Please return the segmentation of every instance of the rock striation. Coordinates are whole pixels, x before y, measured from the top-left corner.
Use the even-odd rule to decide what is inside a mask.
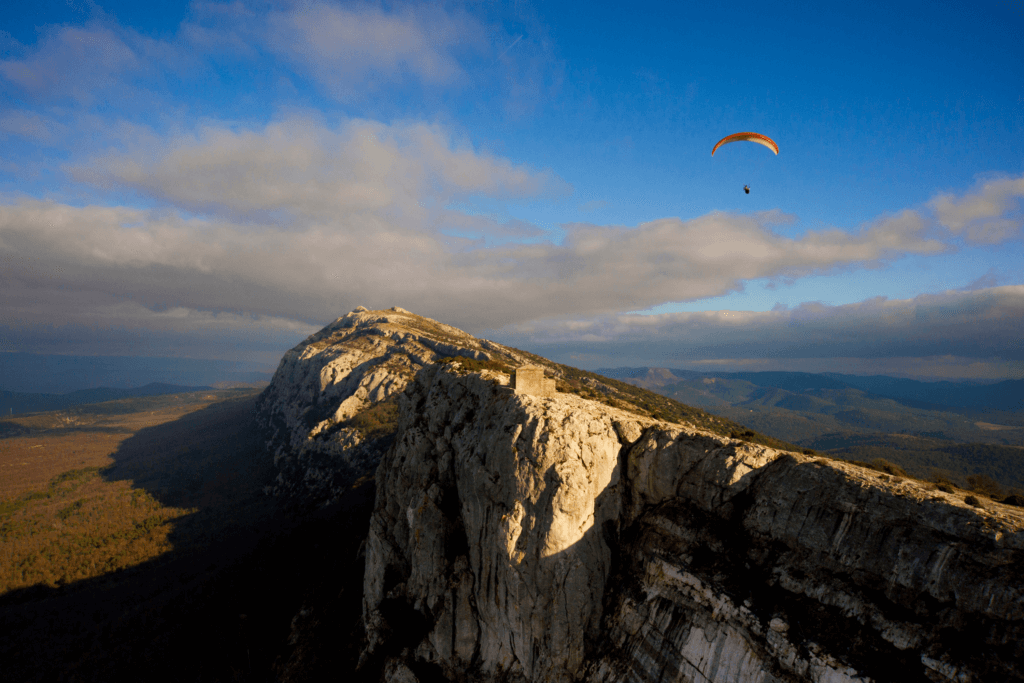
[[[329,495],[322,484],[311,484],[296,453],[323,452],[331,488],[376,464],[377,492],[364,552],[362,673],[387,681],[591,681],[596,682],[724,681],[1024,681],[1024,510],[1005,506],[971,507],[960,496],[841,462],[758,445],[566,392],[541,397],[514,391],[511,373],[489,368],[472,371],[473,364],[539,362],[517,351],[450,332],[450,347],[438,352],[436,333],[410,313],[355,311],[288,354],[262,404],[281,471],[280,486],[295,494]],[[372,456],[351,456],[342,445],[322,452],[356,410],[392,400],[397,418],[390,441]]]

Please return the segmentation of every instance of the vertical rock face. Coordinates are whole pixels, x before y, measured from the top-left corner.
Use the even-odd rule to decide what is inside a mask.
[[[1024,518],[1014,507],[982,512],[952,496],[833,461],[818,461],[793,454],[749,454],[737,459],[724,449],[701,454],[675,455],[692,437],[672,431],[649,437],[631,449],[627,478],[634,493],[655,488],[643,483],[653,468],[676,472],[674,482],[658,490],[676,489],[681,496],[656,496],[634,523],[621,576],[609,586],[608,644],[587,672],[591,680],[729,681],[734,680],[889,681],[1018,680],[1024,677],[1020,664],[1024,655]]]
[[[954,681],[1022,679],[1024,654],[1024,519],[1012,508],[985,511],[968,507],[955,497],[848,465],[770,449],[640,417],[568,394],[547,398],[514,394],[497,379],[428,367],[403,394],[398,438],[377,471],[378,496],[367,545],[363,609],[368,638],[364,661],[378,658],[406,677],[442,675],[452,680],[597,681]]]
[[[522,680],[571,680],[584,666],[585,642],[600,636],[604,586],[612,565],[611,549],[604,537],[605,529],[621,515],[619,455],[626,435],[638,436],[647,420],[569,395],[557,401],[512,392],[501,378],[491,382],[478,376],[460,377],[448,368],[422,371],[401,401],[400,438],[378,468],[378,497],[368,539],[364,601],[370,653],[411,646],[418,661],[439,666],[448,678],[470,670],[485,676],[509,675]]]

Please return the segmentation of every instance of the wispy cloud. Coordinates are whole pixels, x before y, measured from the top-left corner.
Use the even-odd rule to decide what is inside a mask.
[[[109,88],[122,82],[127,75],[144,67],[147,60],[139,54],[139,45],[132,47],[129,42],[148,42],[127,31],[108,25],[103,20],[94,20],[83,26],[66,26],[48,27],[44,32],[42,38],[19,58],[0,59],[0,76],[15,86],[31,100],[42,102],[71,100],[80,104],[90,105]]]
[[[996,244],[1016,236],[1024,225],[1024,214],[1018,208],[1020,200],[1024,197],[1024,177],[990,180],[981,184],[977,191],[961,197],[944,194],[933,199],[930,204],[940,223],[956,235],[963,235],[967,241],[980,244]]]
[[[34,112],[19,110],[9,110],[0,113],[0,137],[15,135],[30,139],[42,144],[49,143],[67,128],[59,123]]]
[[[327,92],[340,99],[363,96],[374,79],[394,81],[410,76],[429,84],[447,84],[463,79],[465,74],[455,51],[471,48],[481,51],[485,47],[483,27],[466,13],[448,13],[438,7],[415,9],[409,6],[390,12],[370,4],[341,6],[322,2],[294,5],[286,11],[271,12],[267,18],[264,35],[268,48],[288,60],[298,69],[316,80]]]

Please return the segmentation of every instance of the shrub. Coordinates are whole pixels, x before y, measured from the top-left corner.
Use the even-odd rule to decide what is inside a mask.
[[[990,477],[982,474],[976,474],[966,476],[966,481],[969,489],[977,493],[997,498],[1002,497],[1004,492],[1000,484]]]
[[[1020,507],[1024,507],[1024,495],[1016,494],[1011,494],[1005,498],[1001,501],[1003,504],[1016,506]]]
[[[952,473],[948,471],[936,468],[931,469],[930,480],[935,483],[938,490],[951,493],[955,490],[957,486]]]
[[[344,427],[355,428],[363,434],[364,438],[371,439],[380,438],[395,433],[398,425],[398,409],[396,396],[392,396],[384,401],[373,404],[342,423],[338,426]]]
[[[506,374],[514,373],[514,369],[504,362],[479,360],[461,356],[450,356],[438,359],[437,364],[447,365],[455,363],[459,364],[461,370],[460,374],[464,374],[489,370],[500,372]]]
[[[876,458],[871,461],[870,466],[873,469],[892,475],[902,477],[908,477],[907,473],[900,467],[882,458]]]
[[[975,507],[979,508],[983,507],[981,502],[976,496],[972,495],[965,496],[964,502]]]

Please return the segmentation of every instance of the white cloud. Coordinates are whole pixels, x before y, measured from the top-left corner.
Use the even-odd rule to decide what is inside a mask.
[[[524,221],[513,219],[499,221],[491,217],[483,215],[472,215],[451,210],[445,211],[436,224],[444,235],[467,235],[493,238],[504,242],[520,239],[527,239],[541,237],[547,234],[543,230]],[[482,244],[479,238],[467,244],[478,246]]]
[[[87,103],[93,101],[98,90],[114,83],[126,72],[139,67],[140,63],[136,54],[111,28],[93,23],[84,27],[64,26],[49,30],[24,59],[0,60],[0,75],[34,98],[44,99],[69,97],[80,102]]]
[[[670,218],[630,229],[575,225],[563,244],[506,244],[495,249],[472,243],[448,245],[449,238],[413,220],[365,203],[329,218],[325,215],[283,225],[241,223],[223,219],[183,219],[175,213],[111,207],[73,207],[52,202],[26,201],[0,207],[0,257],[7,261],[6,277],[41,288],[61,285],[133,298],[147,305],[166,304],[198,309],[233,310],[308,320],[326,320],[359,304],[384,307],[395,304],[472,329],[495,328],[545,317],[600,314],[628,308],[637,309],[670,300],[712,296],[742,285],[743,280],[799,270],[808,271],[909,252],[933,252],[943,247],[917,235],[912,222],[885,222],[853,236],[837,231],[810,233],[798,241],[777,236],[747,217],[717,214],[686,222]],[[242,184],[234,197],[256,197],[262,179],[251,189]],[[201,184],[187,184],[183,193],[205,191]]]
[[[363,95],[374,80],[398,81],[408,74],[427,84],[448,84],[463,78],[465,73],[453,53],[456,48],[474,44],[479,48],[483,45],[483,28],[466,14],[446,14],[440,7],[415,9],[410,6],[389,13],[374,5],[354,5],[342,6],[321,2],[294,5],[285,11],[273,12],[266,19],[265,39],[269,48],[315,79],[329,92],[341,100]]]
[[[984,182],[976,192],[960,197],[947,194],[941,195],[931,201],[930,205],[941,224],[957,235],[962,234],[970,242],[981,244],[997,244],[1015,236],[1024,224],[1024,215],[1015,210],[1024,194],[1024,176],[1016,178],[1006,178]]]
[[[192,6],[189,19],[182,23],[179,38],[203,54],[218,58],[260,60],[263,54],[273,56],[338,100],[362,99],[391,86],[412,83],[430,87],[465,85],[469,82],[464,62],[491,49],[484,26],[464,10],[449,10],[439,5],[396,4],[385,8],[373,3],[338,3],[314,1],[280,3],[267,13],[250,3],[195,2]]]
[[[109,188],[127,188],[157,200],[165,208],[145,210],[120,206],[81,206],[27,199],[0,204],[0,310],[8,326],[35,315],[9,297],[12,291],[33,293],[40,310],[82,321],[77,312],[91,309],[75,297],[95,296],[96,320],[111,320],[110,300],[127,300],[146,310],[227,311],[315,326],[359,305],[382,308],[398,305],[476,332],[513,326],[536,343],[653,344],[663,356],[675,349],[694,357],[719,358],[731,343],[730,357],[749,357],[759,347],[781,357],[807,357],[845,349],[848,356],[941,355],[944,338],[961,345],[961,357],[981,329],[992,345],[1007,344],[1023,316],[1015,305],[987,307],[990,317],[967,318],[965,305],[979,298],[915,299],[913,306],[877,300],[838,310],[813,304],[771,313],[726,312],[624,317],[619,312],[727,294],[752,279],[793,278],[952,249],[929,216],[912,209],[880,218],[853,231],[829,228],[787,238],[771,228],[795,219],[779,211],[742,215],[715,212],[689,220],[668,217],[633,227],[567,223],[562,241],[541,240],[547,233],[525,222],[470,214],[451,208],[457,199],[477,195],[500,199],[534,198],[568,189],[557,176],[455,144],[445,130],[435,125],[352,120],[332,128],[317,119],[295,116],[253,130],[210,123],[191,133],[163,137],[141,126],[123,126],[123,149],[67,169],[72,178]],[[1012,221],[1018,186],[1000,180],[967,197],[939,197],[930,206],[951,232],[978,222]],[[961,323],[961,341],[950,324],[926,323],[930,316]],[[996,353],[981,339],[970,353]]]
[[[19,46],[20,57],[0,60],[0,76],[37,102],[71,100],[85,106],[114,99],[122,104],[143,94],[132,82],[141,77],[153,77],[158,89],[163,89],[163,73],[179,78],[216,77],[207,67],[220,61],[257,63],[261,69],[277,69],[279,60],[337,99],[360,98],[409,81],[431,87],[470,83],[461,61],[490,51],[486,28],[467,12],[430,5],[405,5],[387,10],[370,3],[299,2],[279,4],[269,12],[248,3],[195,2],[174,36],[154,39],[119,24],[95,4],[90,10],[91,19],[82,25],[53,25],[44,27],[41,38],[31,47]],[[146,92],[147,101],[156,93]]]
[[[195,135],[164,140],[142,134],[131,153],[119,153],[71,170],[76,178],[124,185],[168,201],[173,208],[160,211],[98,206],[80,207],[28,200],[0,207],[0,256],[8,261],[6,276],[43,289],[60,284],[117,296],[132,296],[143,305],[238,311],[310,321],[327,320],[357,305],[386,307],[395,304],[477,331],[547,319],[590,317],[725,294],[756,278],[796,277],[916,254],[942,253],[948,245],[929,236],[929,224],[914,210],[882,218],[851,234],[837,229],[810,231],[797,238],[782,237],[766,225],[790,220],[778,212],[748,216],[715,212],[692,220],[662,219],[632,227],[568,224],[563,242],[510,242],[538,237],[534,226],[469,215],[443,207],[451,197],[471,193],[529,197],[561,183],[555,177],[466,149],[454,149],[440,128],[415,124],[390,126],[357,120],[333,130],[308,119],[290,119],[253,132],[207,127]],[[786,313],[792,321],[817,314],[810,304]],[[886,321],[896,309],[879,304],[869,319]],[[175,208],[206,212],[206,218],[182,218]],[[572,335],[599,334],[584,324],[571,329]],[[660,318],[631,318],[646,329]],[[732,327],[745,319],[739,314],[720,323]],[[706,324],[705,318],[688,317],[679,324]]]
[[[353,215],[386,213],[406,221],[427,221],[426,203],[441,207],[454,197],[477,194],[509,198],[525,198],[551,191],[564,191],[565,183],[548,172],[541,172],[469,149],[453,149],[449,139],[439,127],[418,123],[387,125],[369,121],[353,120],[333,130],[313,119],[291,118],[256,131],[207,126],[192,134],[157,143],[151,136],[129,144],[129,152],[112,154],[68,169],[75,179],[100,184],[121,184],[188,209],[239,216],[287,211],[293,218],[343,220]]]

